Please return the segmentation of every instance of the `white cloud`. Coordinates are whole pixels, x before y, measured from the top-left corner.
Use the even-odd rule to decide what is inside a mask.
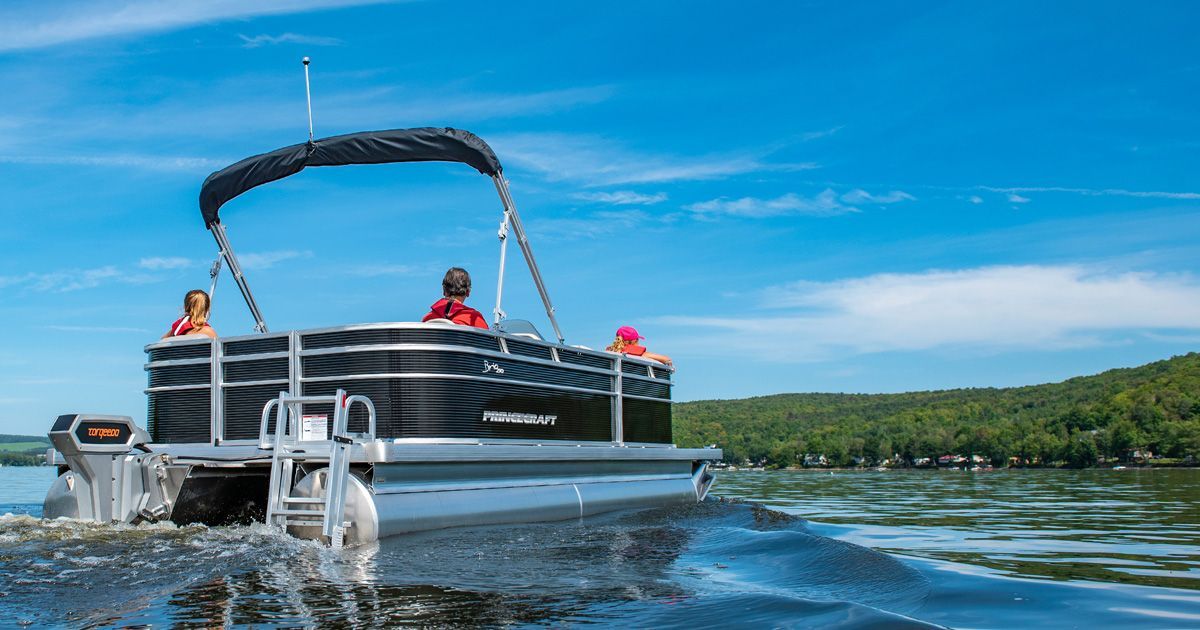
[[[13,276],[0,276],[0,289],[26,282],[33,274],[27,274],[29,275]]]
[[[279,250],[280,251],[259,252],[242,254],[238,255],[238,259],[242,268],[248,270],[261,270],[270,268],[279,263],[288,260],[300,258],[311,258],[313,255],[311,251]]]
[[[844,128],[844,124],[824,130],[809,132],[802,134],[801,139],[805,142],[832,136]]]
[[[187,268],[196,265],[193,261],[187,258],[177,257],[150,257],[139,260],[138,267],[150,270],[167,270]]]
[[[56,136],[100,146],[104,140],[157,139],[168,138],[177,143],[180,137],[205,137],[209,130],[220,129],[225,136],[241,132],[294,131],[305,126],[303,92],[299,101],[288,95],[287,86],[270,77],[257,76],[231,79],[224,90],[241,96],[228,102],[189,91],[146,107],[121,106],[100,112],[85,121],[65,116],[47,118],[37,121]],[[317,136],[323,136],[334,130],[409,127],[416,121],[456,121],[456,125],[500,118],[543,115],[604,102],[613,96],[617,88],[609,85],[581,86],[531,92],[502,92],[466,91],[458,83],[446,86],[428,85],[412,86],[386,85],[369,89],[342,89],[336,84],[321,88],[313,109]],[[187,165],[212,170],[226,166],[234,160],[185,158],[133,157],[128,161],[154,166],[165,159],[178,170]],[[25,133],[24,144],[37,147],[38,138]],[[7,140],[9,134],[0,134],[0,143]],[[507,156],[500,154],[502,163],[507,163]],[[496,147],[493,137],[485,138]],[[35,128],[26,124],[25,131]]]
[[[1187,335],[1171,334],[1167,334],[1152,332],[1143,333],[1144,338],[1157,342],[1175,344],[1184,344],[1193,346],[1200,345],[1200,335],[1196,334]]]
[[[906,274],[885,274],[828,282],[798,282],[767,290],[762,309],[775,309],[776,315],[760,309],[753,318],[680,316],[659,318],[703,346],[731,348],[783,361],[806,361],[853,354],[957,348],[1024,350],[1048,350],[1111,344],[1122,335],[1152,331],[1200,331],[1200,283],[1194,276],[1148,273],[1117,273],[1074,265],[1054,266],[993,266],[989,267]],[[709,344],[697,330],[713,330],[713,343]]]
[[[612,192],[578,193],[571,196],[580,200],[617,205],[650,205],[666,201],[669,197],[664,191],[650,195],[629,191],[615,191]]]
[[[597,212],[582,216],[537,220],[530,225],[529,232],[536,235],[539,240],[553,239],[570,240],[581,238],[594,238],[629,231],[645,225],[651,221],[650,216],[643,211],[630,209]]]
[[[411,100],[407,96],[389,107],[392,116],[409,120],[452,119],[470,118],[477,120],[504,116],[537,114],[570,109],[580,105],[588,105],[602,102],[610,98],[616,89],[612,85],[578,87],[527,93],[453,95],[437,99],[412,99],[410,104],[403,102]]]
[[[1070,193],[1088,196],[1120,196],[1140,198],[1156,198],[1178,200],[1200,200],[1200,193],[1196,192],[1135,191],[1120,189],[1096,189],[1065,187],[1000,187],[978,186],[973,189],[1001,193],[1007,193],[1015,195],[1019,193]]]
[[[136,267],[111,265],[82,269],[78,268],[39,272],[28,272],[20,275],[0,276],[0,290],[9,288],[37,292],[70,292],[113,284],[139,285],[161,281],[164,277],[155,273],[160,271],[185,268],[199,264],[183,257],[147,257],[139,260]]]
[[[277,36],[262,34],[251,37],[239,34],[238,36],[243,42],[243,48],[256,48],[266,45],[275,45],[287,43],[301,44],[319,46],[337,46],[343,44],[342,40],[333,37],[309,36],[292,33],[284,33]]]
[[[973,195],[968,198],[968,200],[970,203],[978,205],[983,203],[984,201],[979,195]]]
[[[710,217],[718,215],[752,218],[762,218],[792,215],[800,215],[826,217],[849,213],[860,212],[858,208],[844,204],[832,189],[827,189],[813,197],[805,197],[791,192],[772,199],[765,199],[750,197],[735,199],[720,198],[688,205],[684,207],[699,217]]]
[[[454,86],[442,88],[426,86],[416,90],[393,85],[374,89],[324,93],[315,114],[322,128],[336,127],[356,129],[376,127],[408,127],[415,121],[478,121],[498,118],[546,114],[604,102],[613,96],[616,88],[610,85],[593,85],[529,92],[465,92]],[[295,109],[295,100],[273,100],[261,103],[242,103],[216,108],[204,114],[205,118],[221,122],[221,129],[228,131],[231,127],[224,119],[230,115],[250,113],[249,119],[240,123],[246,127],[292,128],[295,120],[285,114]],[[189,103],[180,103],[184,111],[172,110],[166,119],[188,115]]]
[[[117,279],[123,275],[115,266],[104,266],[106,267],[67,272],[58,272],[39,275],[33,282],[34,290],[65,292],[93,288],[108,281]]]
[[[1030,199],[1022,196],[1015,193],[1010,193],[1007,198],[1008,201],[1014,203],[1027,203],[1031,201]]]
[[[420,237],[417,242],[437,248],[464,247],[477,247],[486,242],[495,242],[498,237],[497,230],[486,230],[455,225],[452,229],[444,230],[428,237]]]
[[[861,189],[855,189],[841,195],[828,188],[813,197],[806,197],[792,192],[770,199],[747,197],[736,199],[720,198],[691,204],[684,207],[699,218],[721,215],[751,218],[762,218],[795,215],[827,217],[860,212],[858,205],[863,204],[881,205],[916,199],[904,191],[891,191],[885,194],[875,195]]]
[[[288,14],[387,2],[396,0],[257,0],[253,2],[234,0],[82,0],[74,2],[9,2],[0,13],[0,52],[42,47],[95,38],[150,32],[158,32],[221,21],[267,15]]]
[[[80,381],[59,377],[49,377],[45,378],[23,378],[11,380],[11,383],[16,385],[31,386],[58,385],[62,385],[70,383],[77,383]]]
[[[593,186],[721,179],[732,176],[763,171],[794,171],[818,168],[814,163],[767,163],[760,154],[724,154],[700,156],[678,156],[644,153],[632,150],[606,139],[591,136],[545,133],[531,133],[494,137],[489,140],[503,163],[534,171],[551,181],[570,180]]]
[[[34,155],[0,155],[0,163],[39,165],[60,165],[132,168],[159,171],[171,171],[192,172],[213,170],[227,165],[228,161],[194,157],[132,155],[64,155],[56,156]]]
[[[0,288],[17,287],[39,292],[69,292],[84,289],[88,289],[115,282],[130,284],[139,284],[154,281],[158,278],[142,274],[131,274],[121,271],[116,266],[109,265],[101,267],[86,269],[76,269],[47,272],[32,272],[17,276],[0,277]]]
[[[151,331],[142,328],[130,327],[87,326],[50,325],[43,327],[50,330],[65,332],[104,333],[134,333],[147,334]]]
[[[395,264],[375,264],[373,265],[362,265],[353,267],[346,272],[350,275],[364,277],[372,277],[405,275],[415,275],[421,270],[419,267],[411,265]]]
[[[894,190],[882,195],[874,195],[861,189],[855,189],[842,195],[841,200],[846,203],[851,204],[887,204],[896,203],[902,201],[912,201],[916,198],[903,191]]]

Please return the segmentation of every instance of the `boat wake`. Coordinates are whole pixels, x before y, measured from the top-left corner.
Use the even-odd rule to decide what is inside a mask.
[[[477,624],[617,623],[636,626],[711,625],[730,623],[793,627],[930,627],[907,616],[920,610],[931,588],[921,573],[884,554],[812,533],[803,520],[747,502],[712,500],[690,507],[613,514],[583,521],[442,530],[395,537],[339,551],[289,537],[265,525],[218,527],[157,525],[108,527],[11,515],[0,518],[0,595],[9,619],[26,625],[235,624],[311,625],[404,623]]]

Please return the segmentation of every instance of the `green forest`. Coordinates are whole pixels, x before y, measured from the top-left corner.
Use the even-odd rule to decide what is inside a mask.
[[[1153,453],[1153,463],[1195,464],[1200,457],[1200,354],[1192,353],[1138,367],[1114,370],[1057,383],[1013,388],[980,388],[888,394],[784,394],[736,400],[714,400],[677,403],[674,407],[674,437],[678,445],[692,447],[714,444],[724,449],[725,462],[780,467],[800,466],[824,458],[824,466],[923,464],[949,454],[982,456],[993,466],[1057,466],[1088,467],[1107,462],[1145,462]]]
[[[0,434],[0,465],[11,466],[40,465],[44,460],[45,451],[50,447],[50,441],[46,437]]]

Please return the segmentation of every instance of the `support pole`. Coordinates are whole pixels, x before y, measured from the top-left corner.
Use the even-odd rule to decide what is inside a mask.
[[[230,272],[238,286],[255,320],[255,330],[260,333],[267,333],[268,329],[245,279],[238,261],[228,240],[223,223],[215,222],[209,227],[229,268]]]
[[[313,143],[314,137],[312,113],[311,100],[311,94],[309,74],[309,69],[310,59],[306,55],[302,61],[304,67],[306,91],[306,99],[308,115],[309,133],[309,145]]]
[[[555,311],[536,263],[517,210],[509,192],[507,183],[504,179],[502,173],[497,173],[492,178],[510,220],[511,225],[528,266],[539,294],[542,300],[551,325],[560,344],[565,341],[555,316]]]
[[[493,310],[494,318],[493,325],[497,325],[507,316],[501,306],[506,262],[507,236],[509,228],[510,216],[506,208],[503,214],[503,218],[498,231],[498,235],[500,243],[500,254],[499,261],[498,282],[496,294],[496,304]]]
[[[219,276],[223,261],[224,252],[219,252],[217,257],[213,262],[210,268],[210,289],[209,293],[210,311],[212,310],[215,297],[215,290],[217,286]]]

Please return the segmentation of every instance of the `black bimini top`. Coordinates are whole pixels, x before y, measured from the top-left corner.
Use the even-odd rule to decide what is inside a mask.
[[[203,182],[199,200],[206,227],[219,223],[219,210],[223,204],[252,188],[292,175],[307,167],[430,161],[460,162],[470,165],[484,175],[495,176],[503,170],[492,149],[479,137],[467,131],[449,128],[434,127],[363,132],[332,137],[286,147],[245,159],[212,174]]]

